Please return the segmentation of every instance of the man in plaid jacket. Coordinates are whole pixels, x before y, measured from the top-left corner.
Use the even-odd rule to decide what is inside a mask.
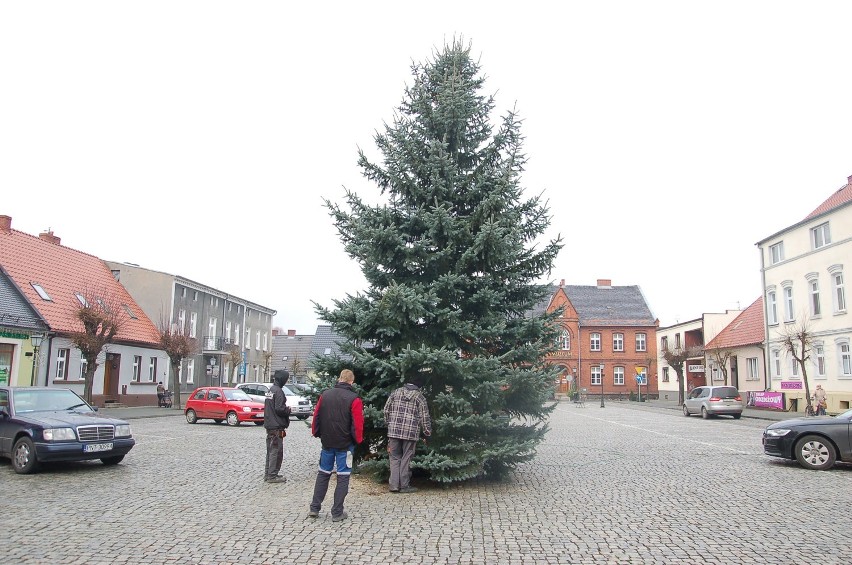
[[[393,493],[412,493],[418,490],[410,485],[410,463],[415,451],[415,446],[422,432],[426,439],[432,435],[431,421],[426,400],[420,389],[423,382],[422,375],[417,375],[404,385],[391,393],[384,407],[384,415],[388,430],[388,447],[390,466],[389,490]]]

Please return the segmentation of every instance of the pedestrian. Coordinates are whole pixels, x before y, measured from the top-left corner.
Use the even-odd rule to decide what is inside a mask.
[[[815,408],[817,415],[825,415],[827,406],[826,397],[826,393],[821,384],[817,384],[814,393],[814,397],[816,405]]]
[[[158,407],[163,407],[165,404],[164,400],[165,398],[165,388],[161,380],[157,385]]]
[[[328,489],[332,471],[335,467],[337,476],[331,513],[333,523],[347,519],[347,514],[344,510],[344,502],[348,492],[354,447],[363,441],[363,402],[351,386],[356,378],[352,370],[343,369],[335,386],[324,391],[317,400],[311,426],[313,436],[321,439],[322,446],[316,480],[312,500],[310,504],[308,517],[317,518]]]
[[[267,432],[266,441],[266,461],[264,477],[264,481],[270,483],[277,483],[286,482],[286,478],[279,474],[283,459],[283,439],[286,435],[286,430],[289,426],[291,409],[287,406],[286,395],[282,389],[289,379],[289,372],[285,370],[276,370],[273,375],[273,384],[266,394],[264,410],[264,426]]]
[[[424,380],[423,373],[418,373],[403,386],[393,391],[389,397],[383,410],[388,432],[388,448],[390,467],[389,490],[393,493],[413,493],[419,489],[410,485],[411,475],[410,466],[421,431],[426,440],[432,435],[431,422],[426,399],[421,390]]]

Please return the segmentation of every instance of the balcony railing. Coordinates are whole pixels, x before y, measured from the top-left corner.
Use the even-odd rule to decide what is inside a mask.
[[[203,352],[215,351],[226,351],[235,345],[233,340],[218,336],[203,336],[201,341]]]

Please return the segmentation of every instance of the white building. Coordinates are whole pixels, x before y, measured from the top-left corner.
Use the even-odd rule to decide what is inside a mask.
[[[802,220],[756,243],[760,251],[766,334],[765,352],[771,390],[785,392],[787,408],[793,405],[801,412],[804,407],[804,387],[802,371],[785,351],[782,342],[784,334],[796,328],[806,327],[812,339],[809,362],[806,366],[810,391],[819,383],[826,389],[829,413],[847,410],[852,402],[852,316],[849,312],[844,276],[852,269],[852,175],[848,182]]]

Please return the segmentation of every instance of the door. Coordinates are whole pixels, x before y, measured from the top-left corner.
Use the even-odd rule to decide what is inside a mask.
[[[120,369],[120,354],[107,353],[104,365],[104,380],[103,393],[106,398],[117,400],[118,394]]]
[[[730,360],[731,384],[735,388],[739,389],[738,373],[738,362],[736,356],[732,356]]]
[[[224,397],[220,389],[209,389],[207,399],[205,402],[207,417],[217,419],[224,419],[225,415],[225,410]]]

